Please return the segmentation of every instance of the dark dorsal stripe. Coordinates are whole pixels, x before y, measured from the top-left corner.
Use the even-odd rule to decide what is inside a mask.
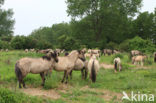
[[[47,60],[50,61],[52,59],[50,57],[46,56],[42,56],[42,58]]]

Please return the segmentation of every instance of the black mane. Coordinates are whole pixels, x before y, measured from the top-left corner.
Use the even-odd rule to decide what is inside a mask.
[[[47,60],[50,61],[52,59],[50,57],[46,56],[42,56],[42,58]]]

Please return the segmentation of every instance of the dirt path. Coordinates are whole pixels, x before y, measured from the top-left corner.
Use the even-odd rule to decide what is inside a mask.
[[[48,90],[43,90],[42,87],[38,87],[40,88],[30,88],[22,89],[20,90],[28,95],[37,96],[39,96],[44,97],[52,99],[59,99],[61,97],[56,91],[52,89]]]
[[[30,87],[29,87],[25,89],[24,88],[19,90],[22,92],[23,92],[28,95],[34,96],[38,96],[44,98],[57,99],[61,98],[61,95],[57,92],[59,91],[64,93],[68,93],[66,92],[70,89],[68,88],[74,88],[69,85],[62,84],[64,85],[61,85],[57,88],[55,90],[53,89],[45,90],[41,87],[36,88]],[[99,93],[101,93],[99,96],[99,97],[104,99],[106,101],[110,101],[114,99],[115,97],[115,101],[121,101],[122,95],[123,97],[122,93],[118,93],[107,90],[93,88],[89,88],[89,86],[85,86],[83,87],[79,90],[84,91],[91,91]]]
[[[110,101],[114,99],[116,99],[116,101],[119,101],[117,102],[122,101],[121,99],[123,95],[122,93],[119,93],[107,90],[101,89],[90,88],[87,86],[83,87],[82,86],[81,90],[87,90],[101,93],[103,94],[99,96],[102,98],[106,101]]]

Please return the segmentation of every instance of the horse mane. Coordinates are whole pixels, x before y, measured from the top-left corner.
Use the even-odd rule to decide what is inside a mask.
[[[72,52],[67,55],[70,56],[77,52],[78,51],[74,50]]]
[[[67,52],[66,51],[65,56],[68,56],[70,54]]]
[[[51,60],[51,58],[47,56],[42,56],[42,59],[45,59],[49,61]]]

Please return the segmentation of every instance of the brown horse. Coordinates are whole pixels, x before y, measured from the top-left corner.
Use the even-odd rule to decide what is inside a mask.
[[[16,62],[15,66],[15,70],[16,76],[19,82],[19,88],[21,88],[21,84],[22,82],[24,88],[25,86],[25,84],[23,80],[25,76],[29,73],[37,74],[41,74],[40,75],[42,79],[42,86],[44,86],[45,81],[44,72],[48,71],[49,69],[53,67],[56,62],[58,62],[58,60],[56,52],[51,52],[46,56],[41,57],[43,58],[30,58],[26,57],[21,59]]]

